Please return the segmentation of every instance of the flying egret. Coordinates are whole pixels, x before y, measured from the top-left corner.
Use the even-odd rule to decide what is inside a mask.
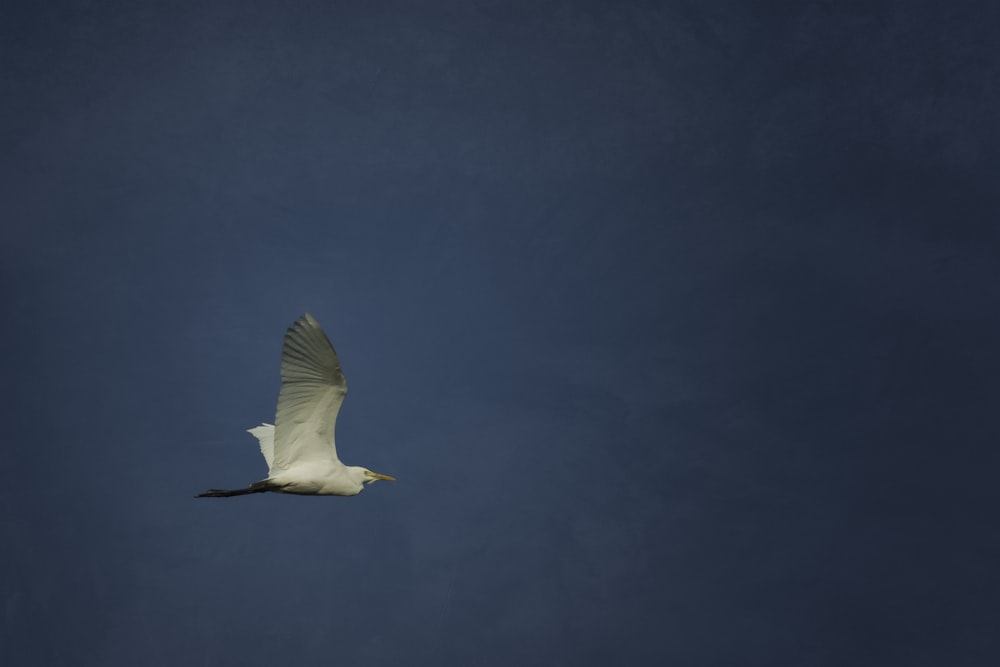
[[[212,489],[195,497],[226,497],[265,492],[274,492],[307,495],[327,495],[352,496],[361,492],[366,484],[381,480],[395,481],[393,477],[376,473],[360,466],[345,466],[337,457],[334,435],[336,419],[347,389],[347,384],[334,349],[318,322],[307,312],[287,330],[283,343],[281,367],[281,383],[274,426],[266,423],[248,430],[258,441],[269,468],[268,477],[243,489],[229,490]]]

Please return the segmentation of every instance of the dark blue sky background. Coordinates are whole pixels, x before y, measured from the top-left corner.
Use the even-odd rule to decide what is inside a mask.
[[[1,662],[5,665],[381,665],[978,666],[1000,664],[996,514],[1000,383],[1000,314],[997,4],[968,2],[575,2],[571,1],[261,2],[8,2],[0,22],[0,265],[4,317]],[[350,499],[258,496],[210,502],[191,498],[208,487],[238,487],[265,475],[264,462],[246,428],[273,418],[283,329],[307,309],[321,321],[339,351],[351,388],[337,430],[342,459],[399,477]]]

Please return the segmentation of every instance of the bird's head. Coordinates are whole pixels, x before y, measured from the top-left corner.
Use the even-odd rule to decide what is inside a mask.
[[[364,484],[372,483],[379,480],[396,481],[394,477],[377,473],[362,467],[356,466],[350,466],[351,470],[359,481]]]

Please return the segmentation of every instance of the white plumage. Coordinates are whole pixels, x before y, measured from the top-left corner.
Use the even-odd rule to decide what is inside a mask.
[[[267,462],[269,475],[271,471],[274,454],[275,425],[264,423],[259,426],[247,430],[247,432],[254,436],[258,440],[262,454]]]
[[[378,474],[360,466],[346,466],[338,459],[335,442],[336,419],[347,390],[347,384],[334,348],[318,323],[310,314],[306,313],[287,330],[282,351],[281,376],[282,380],[274,425],[266,423],[248,430],[257,440],[268,467],[268,477],[243,489],[229,490],[212,489],[197,497],[226,497],[263,492],[274,492],[313,495],[356,495],[369,483],[379,480],[395,480],[390,476]]]

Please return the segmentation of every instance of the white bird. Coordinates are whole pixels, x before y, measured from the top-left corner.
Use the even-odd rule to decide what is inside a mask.
[[[360,466],[345,466],[337,456],[334,435],[336,419],[347,390],[347,384],[334,348],[318,323],[310,314],[306,313],[287,330],[283,343],[281,367],[281,383],[274,426],[266,423],[248,430],[258,441],[269,468],[268,477],[243,489],[229,490],[212,489],[195,497],[226,497],[265,492],[274,492],[307,495],[353,496],[361,492],[366,484],[381,480],[396,481],[393,477],[376,473]]]

